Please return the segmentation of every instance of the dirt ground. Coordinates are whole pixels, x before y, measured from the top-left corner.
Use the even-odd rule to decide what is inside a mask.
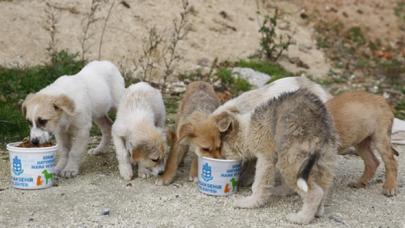
[[[59,179],[57,186],[42,190],[17,190],[9,185],[10,174],[8,156],[4,151],[0,153],[0,227],[146,227],[265,227],[297,227],[286,221],[285,217],[289,213],[298,210],[302,204],[300,198],[296,195],[288,197],[274,197],[265,207],[257,209],[235,209],[232,205],[237,198],[250,194],[250,188],[242,188],[239,193],[229,197],[216,197],[205,195],[199,192],[196,184],[187,181],[188,164],[181,168],[178,177],[174,184],[167,186],[158,186],[154,184],[155,178],[145,179],[136,178],[130,182],[120,179],[115,155],[112,149],[109,153],[96,157],[87,155],[82,165],[81,175],[72,179]],[[382,195],[383,165],[379,167],[377,174],[366,189],[351,189],[346,185],[360,176],[363,167],[362,162],[358,157],[347,155],[338,157],[338,165],[333,189],[327,202],[325,215],[311,223],[311,227],[405,227],[405,145],[400,148],[398,181],[400,194],[395,197],[389,198]],[[102,215],[102,210],[109,210],[109,215]]]

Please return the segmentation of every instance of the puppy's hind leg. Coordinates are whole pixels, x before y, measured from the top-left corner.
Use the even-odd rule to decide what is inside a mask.
[[[373,135],[372,139],[375,144],[376,149],[378,150],[384,163],[385,167],[385,179],[383,187],[383,194],[387,196],[393,196],[397,194],[397,162],[394,156],[394,152],[391,146],[390,138],[382,132]]]
[[[357,182],[351,183],[349,185],[350,187],[357,188],[362,188],[366,187],[371,178],[373,177],[379,164],[379,162],[370,147],[370,142],[371,144],[370,138],[368,138],[364,140],[357,146],[357,152],[363,160],[365,167],[364,166],[364,171],[362,176]]]
[[[291,222],[299,224],[308,224],[314,219],[315,215],[318,211],[322,213],[324,212],[322,210],[322,212],[317,209],[323,210],[323,208],[320,208],[321,203],[323,199],[324,194],[325,194],[321,187],[317,184],[314,182],[310,182],[309,185],[308,192],[304,192],[304,191],[296,187],[295,188],[298,193],[301,197],[303,201],[303,205],[300,211],[296,213],[292,213],[287,216],[287,219]]]
[[[107,147],[111,140],[111,134],[112,122],[110,118],[106,115],[95,119],[95,122],[100,129],[102,133],[102,138],[98,146],[95,148],[90,149],[88,152],[91,155],[97,155],[102,153],[105,152],[106,145]]]
[[[273,158],[262,154],[257,157],[256,172],[253,185],[252,186],[252,195],[238,200],[235,204],[235,207],[240,208],[251,208],[263,206],[268,200],[271,194],[270,190],[273,184],[274,177],[276,168],[275,167],[275,163]]]

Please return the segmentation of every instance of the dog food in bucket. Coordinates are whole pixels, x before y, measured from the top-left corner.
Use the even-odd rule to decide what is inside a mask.
[[[198,186],[200,191],[206,194],[220,196],[226,196],[235,193],[237,190],[239,178],[240,168],[240,161],[232,160],[212,159],[214,158],[199,157],[198,162]]]
[[[57,146],[43,147],[18,147],[22,143],[18,142],[19,143],[11,143],[7,145],[7,149],[10,155],[11,179],[11,185],[16,188],[23,189],[39,189],[51,187],[53,183],[53,177],[55,162],[55,155],[57,150]]]

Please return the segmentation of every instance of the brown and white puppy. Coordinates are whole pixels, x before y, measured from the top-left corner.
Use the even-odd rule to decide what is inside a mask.
[[[164,185],[170,184],[173,180],[176,174],[179,163],[183,160],[186,153],[190,148],[189,142],[186,140],[182,140],[184,130],[191,130],[190,122],[201,120],[201,127],[193,129],[193,134],[189,137],[197,137],[201,132],[205,133],[206,132],[215,134],[211,137],[207,137],[197,143],[208,152],[212,150],[211,146],[220,147],[219,132],[214,130],[212,125],[204,125],[204,121],[208,115],[214,111],[219,105],[219,100],[212,86],[208,83],[200,81],[189,83],[179,106],[176,123],[176,140],[171,149],[166,164],[164,174],[158,179],[157,184]],[[189,180],[195,180],[197,176],[197,156],[193,153],[192,163],[189,175]],[[206,155],[216,158],[220,154],[214,154],[206,153]]]
[[[378,166],[379,162],[373,152],[375,148],[380,154],[385,165],[385,181],[383,187],[383,193],[388,196],[394,196],[397,192],[397,162],[394,156],[395,152],[392,148],[391,141],[391,130],[394,117],[391,108],[383,97],[365,92],[346,92],[335,97],[329,100],[326,105],[332,116],[340,141],[340,149],[343,150],[351,146],[355,146],[359,155],[363,160],[365,167],[362,177],[355,183],[351,183],[350,186],[360,188],[367,186],[369,180],[373,177]]]
[[[245,161],[257,158],[255,179],[252,188],[252,195],[238,201],[235,207],[246,208],[259,207],[268,202],[270,195],[280,192],[273,188],[275,173],[279,171],[286,185],[298,193],[303,201],[303,207],[299,212],[288,215],[288,220],[295,223],[306,224],[313,220],[316,215],[323,215],[323,204],[333,180],[333,174],[337,145],[336,135],[332,120],[325,106],[317,96],[305,90],[299,90],[291,93],[286,93],[259,106],[252,112],[241,114],[228,111],[210,115],[206,121],[216,126],[217,130],[221,133],[221,151],[225,158]],[[190,141],[196,146],[196,153],[201,155],[204,150],[198,142],[200,138],[189,136]]]
[[[117,113],[116,119],[113,125],[112,132],[114,144],[119,165],[119,171],[122,178],[129,181],[133,176],[133,171],[131,163],[138,165],[138,176],[144,178],[150,177],[152,175],[156,176],[163,170],[165,157],[166,145],[166,138],[164,130],[165,120],[166,114],[163,99],[160,91],[152,87],[147,82],[139,82],[128,87],[119,105]]]
[[[55,169],[56,174],[66,177],[71,177],[76,176],[79,172],[79,163],[88,145],[89,135],[93,120],[101,130],[102,134],[102,139],[99,145],[94,149],[89,150],[89,154],[97,154],[102,153],[111,140],[111,130],[112,122],[108,117],[108,112],[113,109],[117,108],[122,95],[125,89],[124,80],[116,66],[107,61],[93,61],[88,64],[79,72],[76,75],[60,77],[53,83],[36,93],[28,95],[22,105],[23,112],[30,125],[30,139],[33,144],[41,144],[47,142],[54,133],[59,149],[60,157]]]

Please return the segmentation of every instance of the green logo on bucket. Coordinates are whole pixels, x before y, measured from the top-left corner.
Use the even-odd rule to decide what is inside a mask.
[[[18,176],[19,175],[23,173],[25,171],[22,168],[21,158],[20,160],[16,155],[13,159],[13,173]]]
[[[213,179],[213,177],[211,173],[212,172],[211,170],[211,166],[208,165],[208,163],[206,163],[203,165],[202,172],[201,176],[203,180],[207,182]]]
[[[43,176],[44,175],[46,182],[46,184],[48,184],[48,180],[51,180],[53,178],[53,174],[48,172],[48,169],[47,171],[46,169],[42,171]]]

